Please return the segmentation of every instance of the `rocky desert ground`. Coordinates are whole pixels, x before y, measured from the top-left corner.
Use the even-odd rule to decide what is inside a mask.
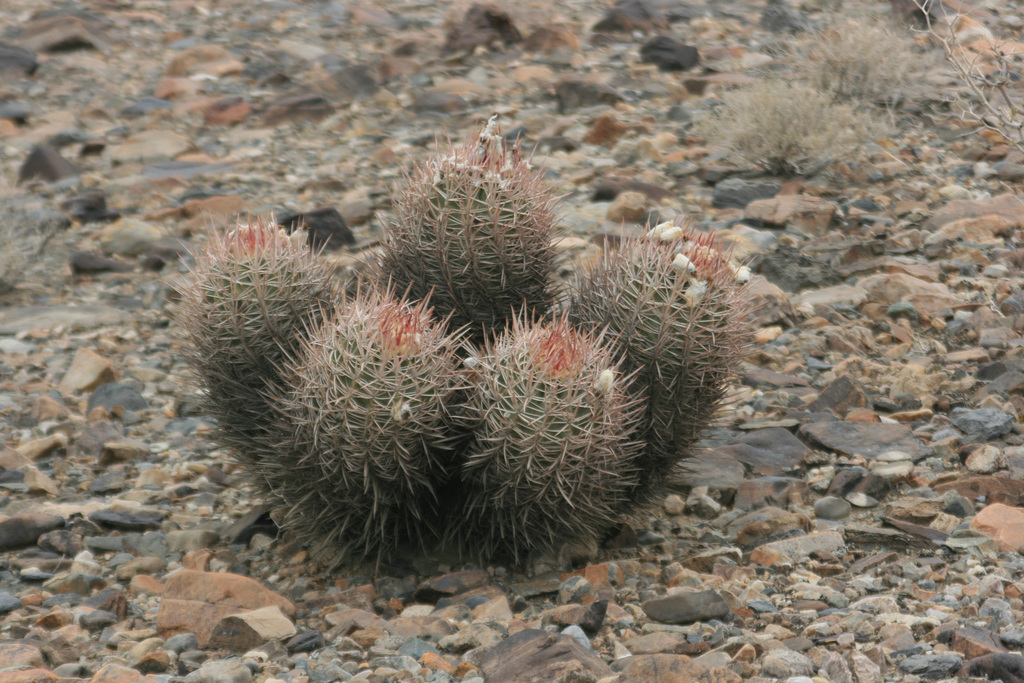
[[[1014,2],[931,5],[932,35],[903,0],[523,2],[475,6],[431,1],[5,0],[0,9],[0,212],[4,240],[0,324],[0,683],[248,683],[375,681],[597,682],[762,681],[865,683],[953,679],[1024,680],[1024,308],[1024,153],[1009,128],[1002,135],[963,114],[978,94],[943,54],[941,37],[979,73],[1004,83],[981,94],[1016,102],[1024,11]],[[753,271],[755,349],[744,361],[720,420],[655,509],[638,511],[607,544],[519,567],[413,554],[374,568],[353,560],[331,571],[277,529],[271,510],[250,496],[242,470],[211,439],[170,313],[185,264],[211,233],[234,225],[239,215],[303,216],[329,244],[322,257],[345,279],[375,253],[402,173],[448,136],[463,140],[495,113],[562,197],[562,273],[656,221],[681,217],[718,234]],[[796,166],[756,163],[731,128],[772,137],[794,128],[796,117],[772,122],[770,102],[734,99],[767,83],[808,83],[827,92],[807,128],[854,116],[860,127],[827,128]],[[848,44],[875,66],[864,89],[828,90],[829,47]]]

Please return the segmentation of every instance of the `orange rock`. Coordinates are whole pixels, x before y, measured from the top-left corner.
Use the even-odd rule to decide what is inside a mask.
[[[134,669],[113,663],[104,666],[94,674],[89,683],[155,683],[155,679],[150,676],[142,674]]]
[[[431,652],[426,652],[420,659],[420,661],[424,666],[428,668],[442,671],[446,673],[451,674],[456,670],[448,661],[438,654]]]
[[[244,120],[252,111],[252,106],[239,96],[227,96],[215,100],[204,109],[204,117],[207,125],[216,126],[235,124]]]
[[[200,647],[205,647],[216,625],[225,617],[244,611],[270,606],[277,606],[286,616],[293,617],[295,613],[294,603],[266,588],[256,581],[244,576],[228,573],[216,573],[182,570],[166,578],[164,582],[164,595],[157,617],[157,627],[163,637],[191,631],[196,634]]]
[[[129,588],[130,595],[161,595],[164,589],[162,583],[151,575],[143,574],[139,574],[132,577]]]
[[[1024,509],[999,503],[995,503],[985,507],[971,521],[970,527],[994,540],[1002,552],[1018,552],[1024,545]]]

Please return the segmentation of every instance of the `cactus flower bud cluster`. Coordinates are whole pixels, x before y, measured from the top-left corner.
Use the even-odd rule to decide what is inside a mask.
[[[329,272],[302,240],[269,223],[251,220],[210,243],[182,287],[178,317],[209,413],[217,420],[216,438],[242,463],[257,494],[280,509],[285,528],[333,562],[380,559],[412,544],[427,550],[448,543],[480,557],[522,562],[536,553],[557,552],[565,543],[594,545],[656,494],[714,416],[747,342],[745,287],[751,272],[732,263],[711,235],[676,223],[661,223],[579,271],[569,305],[555,304],[555,197],[515,144],[507,143],[493,118],[471,141],[442,150],[409,174],[395,198],[393,219],[371,280],[350,297],[339,294]]]

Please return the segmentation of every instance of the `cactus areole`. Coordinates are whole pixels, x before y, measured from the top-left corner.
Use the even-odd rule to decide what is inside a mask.
[[[281,509],[284,527],[333,563],[383,558],[414,545],[424,552],[443,545],[480,559],[508,559],[519,564],[572,543],[595,547],[623,521],[655,498],[715,415],[747,342],[745,285],[751,272],[733,263],[711,235],[676,223],[662,223],[579,269],[568,296],[555,295],[555,196],[493,119],[468,143],[442,149],[409,173],[396,195],[381,256],[353,296],[340,295],[332,274],[299,234],[288,235],[272,222],[250,220],[210,242],[181,287],[177,315],[207,412],[218,421],[214,438],[239,460],[257,496]]]

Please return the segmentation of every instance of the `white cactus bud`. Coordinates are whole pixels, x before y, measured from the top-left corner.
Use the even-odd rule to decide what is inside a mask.
[[[736,271],[735,275],[736,279],[739,284],[744,284],[750,281],[752,277],[752,273],[750,269],[746,266],[740,266]]]
[[[402,423],[406,422],[411,417],[412,411],[410,404],[406,402],[402,403],[396,402],[393,407],[392,411],[393,417],[397,422]]]
[[[614,371],[607,369],[601,372],[595,384],[595,389],[599,395],[604,396],[610,392],[614,385]]]
[[[692,274],[696,272],[696,267],[690,259],[684,253],[680,253],[675,256],[672,265],[674,269],[686,275]]]
[[[708,282],[701,280],[692,281],[684,294],[687,303],[691,308],[699,304],[708,289]]]
[[[683,229],[678,226],[674,226],[665,230],[659,234],[658,239],[662,242],[668,243],[677,240],[683,233]]]
[[[671,221],[666,221],[656,225],[646,234],[650,238],[658,239],[661,237],[662,233],[676,227]]]

